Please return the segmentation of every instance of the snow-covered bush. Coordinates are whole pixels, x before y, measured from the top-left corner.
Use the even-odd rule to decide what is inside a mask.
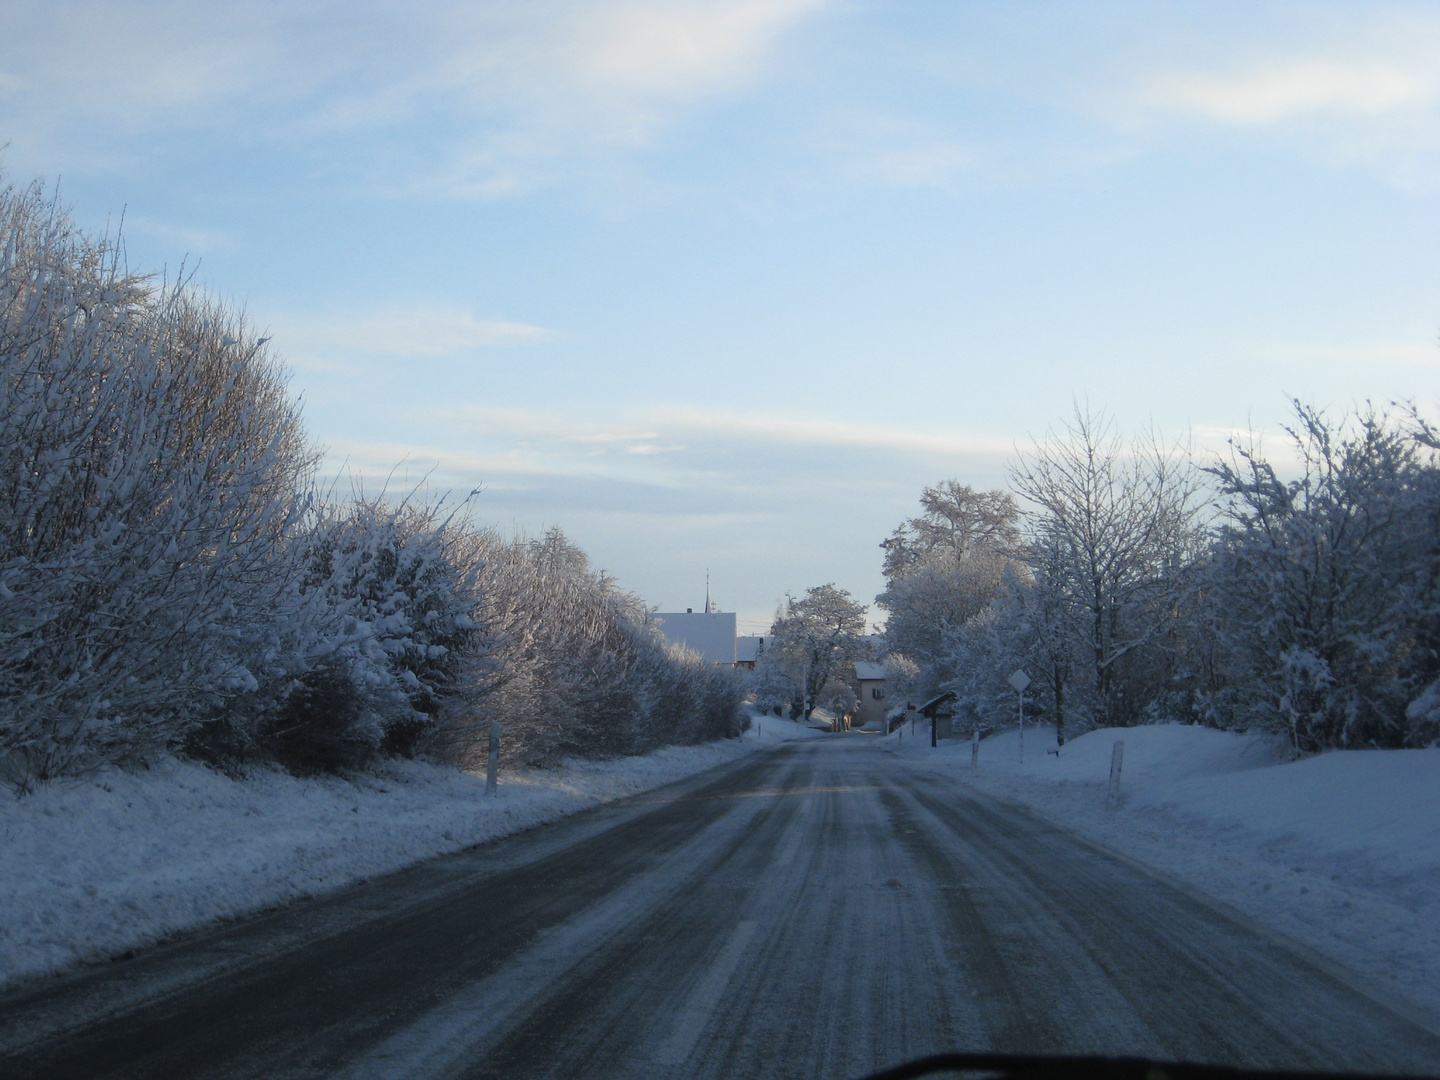
[[[1208,581],[1231,676],[1236,720],[1284,729],[1300,751],[1345,746],[1425,745],[1436,737],[1425,696],[1440,667],[1437,518],[1440,514],[1440,475],[1434,462],[1422,459],[1419,442],[1384,415],[1366,411],[1336,425],[1316,410],[1296,403],[1297,421],[1289,430],[1302,467],[1298,478],[1285,482],[1254,447],[1238,447],[1233,459],[1212,469],[1226,499],[1226,514],[1209,567]]]
[[[1028,709],[1054,723],[1061,740],[1095,725],[1178,721],[1285,731],[1298,752],[1357,746],[1427,746],[1440,742],[1440,437],[1412,408],[1408,426],[1383,414],[1364,411],[1336,423],[1298,402],[1291,433],[1300,475],[1287,480],[1252,446],[1237,446],[1232,457],[1198,474],[1179,453],[1144,443],[1127,449],[1106,420],[1078,413],[1062,438],[1052,438],[1021,458],[1011,476],[1030,507],[1000,590],[983,610],[955,620],[956,608],[902,606],[895,634],[923,642],[938,636],[929,671],[950,673],[943,686],[956,692],[961,713],[979,725],[1005,724],[1015,713],[1015,694],[1005,679],[1018,666],[1031,676]],[[1203,529],[1196,509],[1205,478],[1217,485],[1219,518]],[[887,549],[887,603],[906,596],[903,572]],[[929,638],[907,624],[929,621]]]
[[[422,504],[414,495],[397,503],[359,493],[347,502],[317,498],[292,554],[301,571],[294,588],[279,610],[270,647],[250,667],[261,674],[254,692],[237,696],[191,740],[192,753],[216,758],[264,755],[299,770],[355,767],[378,754],[412,756],[436,737],[447,705],[464,697],[466,669],[483,645],[475,614],[479,601],[482,537],[470,525],[463,506],[447,513],[442,500]]]
[[[818,705],[834,716],[843,717],[853,712],[858,704],[858,696],[854,688],[842,679],[833,678],[821,688],[817,698]]]
[[[302,497],[314,459],[281,371],[238,314],[191,291],[126,273],[115,246],[81,235],[63,211],[35,187],[0,191],[0,683],[0,774],[22,784],[107,762],[144,757],[175,741],[226,697],[257,683],[246,663],[292,577],[288,557],[305,505]]]
[[[508,759],[543,766],[566,756],[607,756],[643,753],[665,744],[694,743],[739,733],[741,687],[732,670],[717,671],[694,654],[668,643],[639,599],[617,588],[611,578],[590,568],[587,557],[554,528],[539,539],[501,540],[492,533],[483,536],[477,617],[484,647],[468,668],[464,707],[448,720],[444,736],[453,757],[473,761],[484,751],[486,726],[492,717],[503,722],[502,753]]]
[[[506,542],[440,503],[356,496],[338,501],[312,487],[319,454],[308,441],[282,371],[239,313],[188,288],[127,273],[117,245],[82,235],[62,210],[34,186],[0,190],[0,778],[24,789],[39,780],[179,750],[224,765],[266,758],[300,771],[355,767],[380,754],[436,753],[473,761],[491,716],[505,721],[509,756],[540,764],[564,755],[607,756],[734,735],[741,721],[738,681],[666,643],[641,602],[589,568],[585,555],[554,530],[542,540]]]

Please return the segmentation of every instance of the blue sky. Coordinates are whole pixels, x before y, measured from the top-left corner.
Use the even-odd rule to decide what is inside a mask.
[[[291,366],[315,437],[363,474],[401,473],[462,491],[481,484],[480,515],[508,529],[559,525],[625,584],[664,609],[700,605],[707,566],[720,604],[759,626],[784,594],[832,579],[867,601],[881,586],[878,542],[913,508],[921,486],[952,476],[980,486],[1003,483],[1006,458],[1086,399],[1129,429],[1151,425],[1215,448],[1236,428],[1276,429],[1292,394],[1321,405],[1437,399],[1440,322],[1440,9],[1432,4],[1057,4],[774,0],[407,3],[8,2],[0,13],[0,138],[10,179],[54,179],[82,222],[98,228],[123,213],[131,262],[146,268],[198,266],[197,280],[244,305]]]

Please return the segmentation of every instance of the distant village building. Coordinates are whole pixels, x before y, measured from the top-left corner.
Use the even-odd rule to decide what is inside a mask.
[[[696,613],[688,609],[682,613],[657,612],[653,616],[663,634],[671,641],[688,647],[710,663],[734,666],[737,661],[737,622],[735,613],[711,612]]]
[[[754,670],[757,661],[764,646],[765,637],[757,636],[741,636],[736,639],[736,668],[748,670]]]
[[[885,696],[886,669],[882,663],[866,661],[855,661],[853,686],[858,697],[857,712],[857,726],[863,727],[872,724],[883,726],[888,705]]]

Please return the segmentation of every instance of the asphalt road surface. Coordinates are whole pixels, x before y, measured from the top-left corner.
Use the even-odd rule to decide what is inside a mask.
[[[786,745],[670,787],[352,889],[0,998],[0,1074],[33,1077],[346,1077],[770,1077],[851,1078],[925,1054],[951,1050],[1120,1054],[1237,1065],[1440,1075],[1440,1034],[1363,992],[1348,975],[1196,894],[1021,810],[967,789],[961,777],[908,769],[863,735]]]

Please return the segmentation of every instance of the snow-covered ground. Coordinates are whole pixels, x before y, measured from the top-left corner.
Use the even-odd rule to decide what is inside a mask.
[[[140,774],[112,771],[86,781],[56,782],[22,799],[0,799],[0,985],[153,943],[183,931],[330,890],[676,780],[786,739],[818,736],[813,728],[766,715],[740,740],[661,751],[647,757],[502,773],[499,799],[485,799],[483,777],[415,763],[398,763],[354,779],[301,779],[263,770],[240,782],[191,763],[172,761]],[[1002,732],[983,741],[979,769],[971,771],[969,742],[944,742],[933,751],[923,730],[888,735],[883,744],[908,766],[945,771],[959,782],[1026,805],[1074,830],[1196,886],[1440,1016],[1440,750],[1336,752],[1293,763],[1275,740],[1175,725],[1087,733],[1052,756],[1053,733],[1032,727],[1025,734],[1026,762],[1020,763],[1017,731]],[[1121,803],[1111,809],[1104,793],[1115,740],[1126,742]]]
[[[666,784],[787,739],[815,737],[819,732],[772,716],[763,718],[740,739],[660,750],[648,756],[600,762],[568,762],[562,769],[501,771],[498,797],[486,799],[484,776],[413,762],[395,762],[358,777],[298,779],[280,771],[259,770],[243,781],[195,764],[171,760],[140,774],[112,770],[91,779],[55,782],[22,799],[0,798],[0,985],[151,944],[185,930],[324,892],[525,829],[592,806]]]
[[[1331,752],[1291,763],[1285,745],[1271,737],[1242,735],[1179,724],[1094,731],[1067,743],[1057,756],[1053,729],[1027,727],[1021,765],[1019,730],[1000,732],[982,741],[978,768],[972,770],[970,741],[944,741],[932,751],[927,732],[918,728],[886,736],[885,745],[907,763],[953,772],[958,782],[1025,804],[1058,822],[1201,889],[1374,981],[1435,1016],[1440,1016],[1440,750]],[[1124,740],[1121,801],[1112,809],[1105,793],[1115,741]]]

